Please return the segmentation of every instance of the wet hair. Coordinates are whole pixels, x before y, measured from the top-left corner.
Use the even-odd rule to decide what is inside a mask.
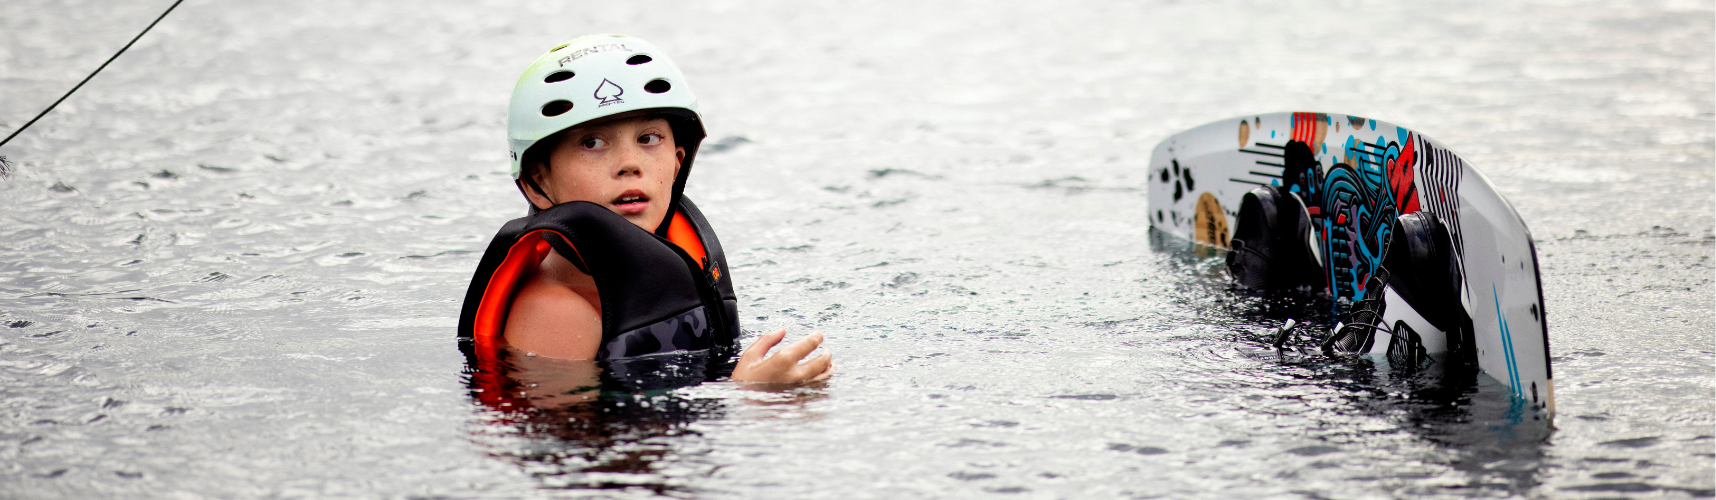
[[[568,129],[552,134],[539,141],[526,150],[521,159],[519,180],[539,194],[546,195],[544,191],[536,182],[537,176],[550,170],[549,155],[556,149],[566,133]]]

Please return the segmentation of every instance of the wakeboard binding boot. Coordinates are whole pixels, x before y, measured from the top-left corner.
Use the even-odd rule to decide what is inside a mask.
[[[1226,257],[1226,267],[1238,285],[1244,288],[1262,291],[1288,291],[1310,286],[1320,281],[1322,272],[1310,216],[1303,201],[1294,193],[1278,186],[1262,186],[1249,191],[1242,197],[1229,253]]]
[[[1447,226],[1430,212],[1416,212],[1400,216],[1393,222],[1389,243],[1382,263],[1367,280],[1361,299],[1347,311],[1323,346],[1326,352],[1368,353],[1385,356],[1396,367],[1417,367],[1429,360],[1429,353],[1453,352],[1457,356],[1473,356],[1470,321],[1460,300],[1462,275]]]

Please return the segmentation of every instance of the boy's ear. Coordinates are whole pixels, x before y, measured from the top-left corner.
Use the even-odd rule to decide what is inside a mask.
[[[675,178],[677,178],[680,170],[683,165],[686,155],[685,147],[676,147],[676,155]]]
[[[546,210],[553,207],[554,203],[536,188],[536,183],[525,179],[520,179],[515,182],[521,192],[533,206],[540,210]]]

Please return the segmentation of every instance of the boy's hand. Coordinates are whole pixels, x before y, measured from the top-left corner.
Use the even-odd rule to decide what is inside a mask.
[[[817,348],[823,340],[823,334],[814,333],[783,348],[773,356],[766,356],[769,351],[785,338],[785,329],[776,332],[763,335],[742,353],[735,368],[731,379],[738,382],[761,383],[798,383],[823,381],[831,377],[835,370],[830,353],[824,353],[801,363],[799,362]]]

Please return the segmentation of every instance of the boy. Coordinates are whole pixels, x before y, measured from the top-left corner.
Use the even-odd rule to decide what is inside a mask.
[[[712,228],[682,192],[698,147],[705,134],[695,101],[681,73],[659,49],[641,39],[617,35],[589,35],[568,42],[539,57],[517,81],[509,108],[508,131],[515,182],[531,205],[531,216],[509,222],[490,244],[468,292],[460,325],[461,344],[479,369],[494,369],[506,347],[550,358],[608,361],[673,352],[731,348],[739,333],[735,299],[723,254]],[[784,330],[763,336],[741,355],[730,378],[739,382],[790,383],[823,380],[832,375],[831,355],[824,354],[800,363],[823,339],[816,333],[765,357],[785,336]]]

